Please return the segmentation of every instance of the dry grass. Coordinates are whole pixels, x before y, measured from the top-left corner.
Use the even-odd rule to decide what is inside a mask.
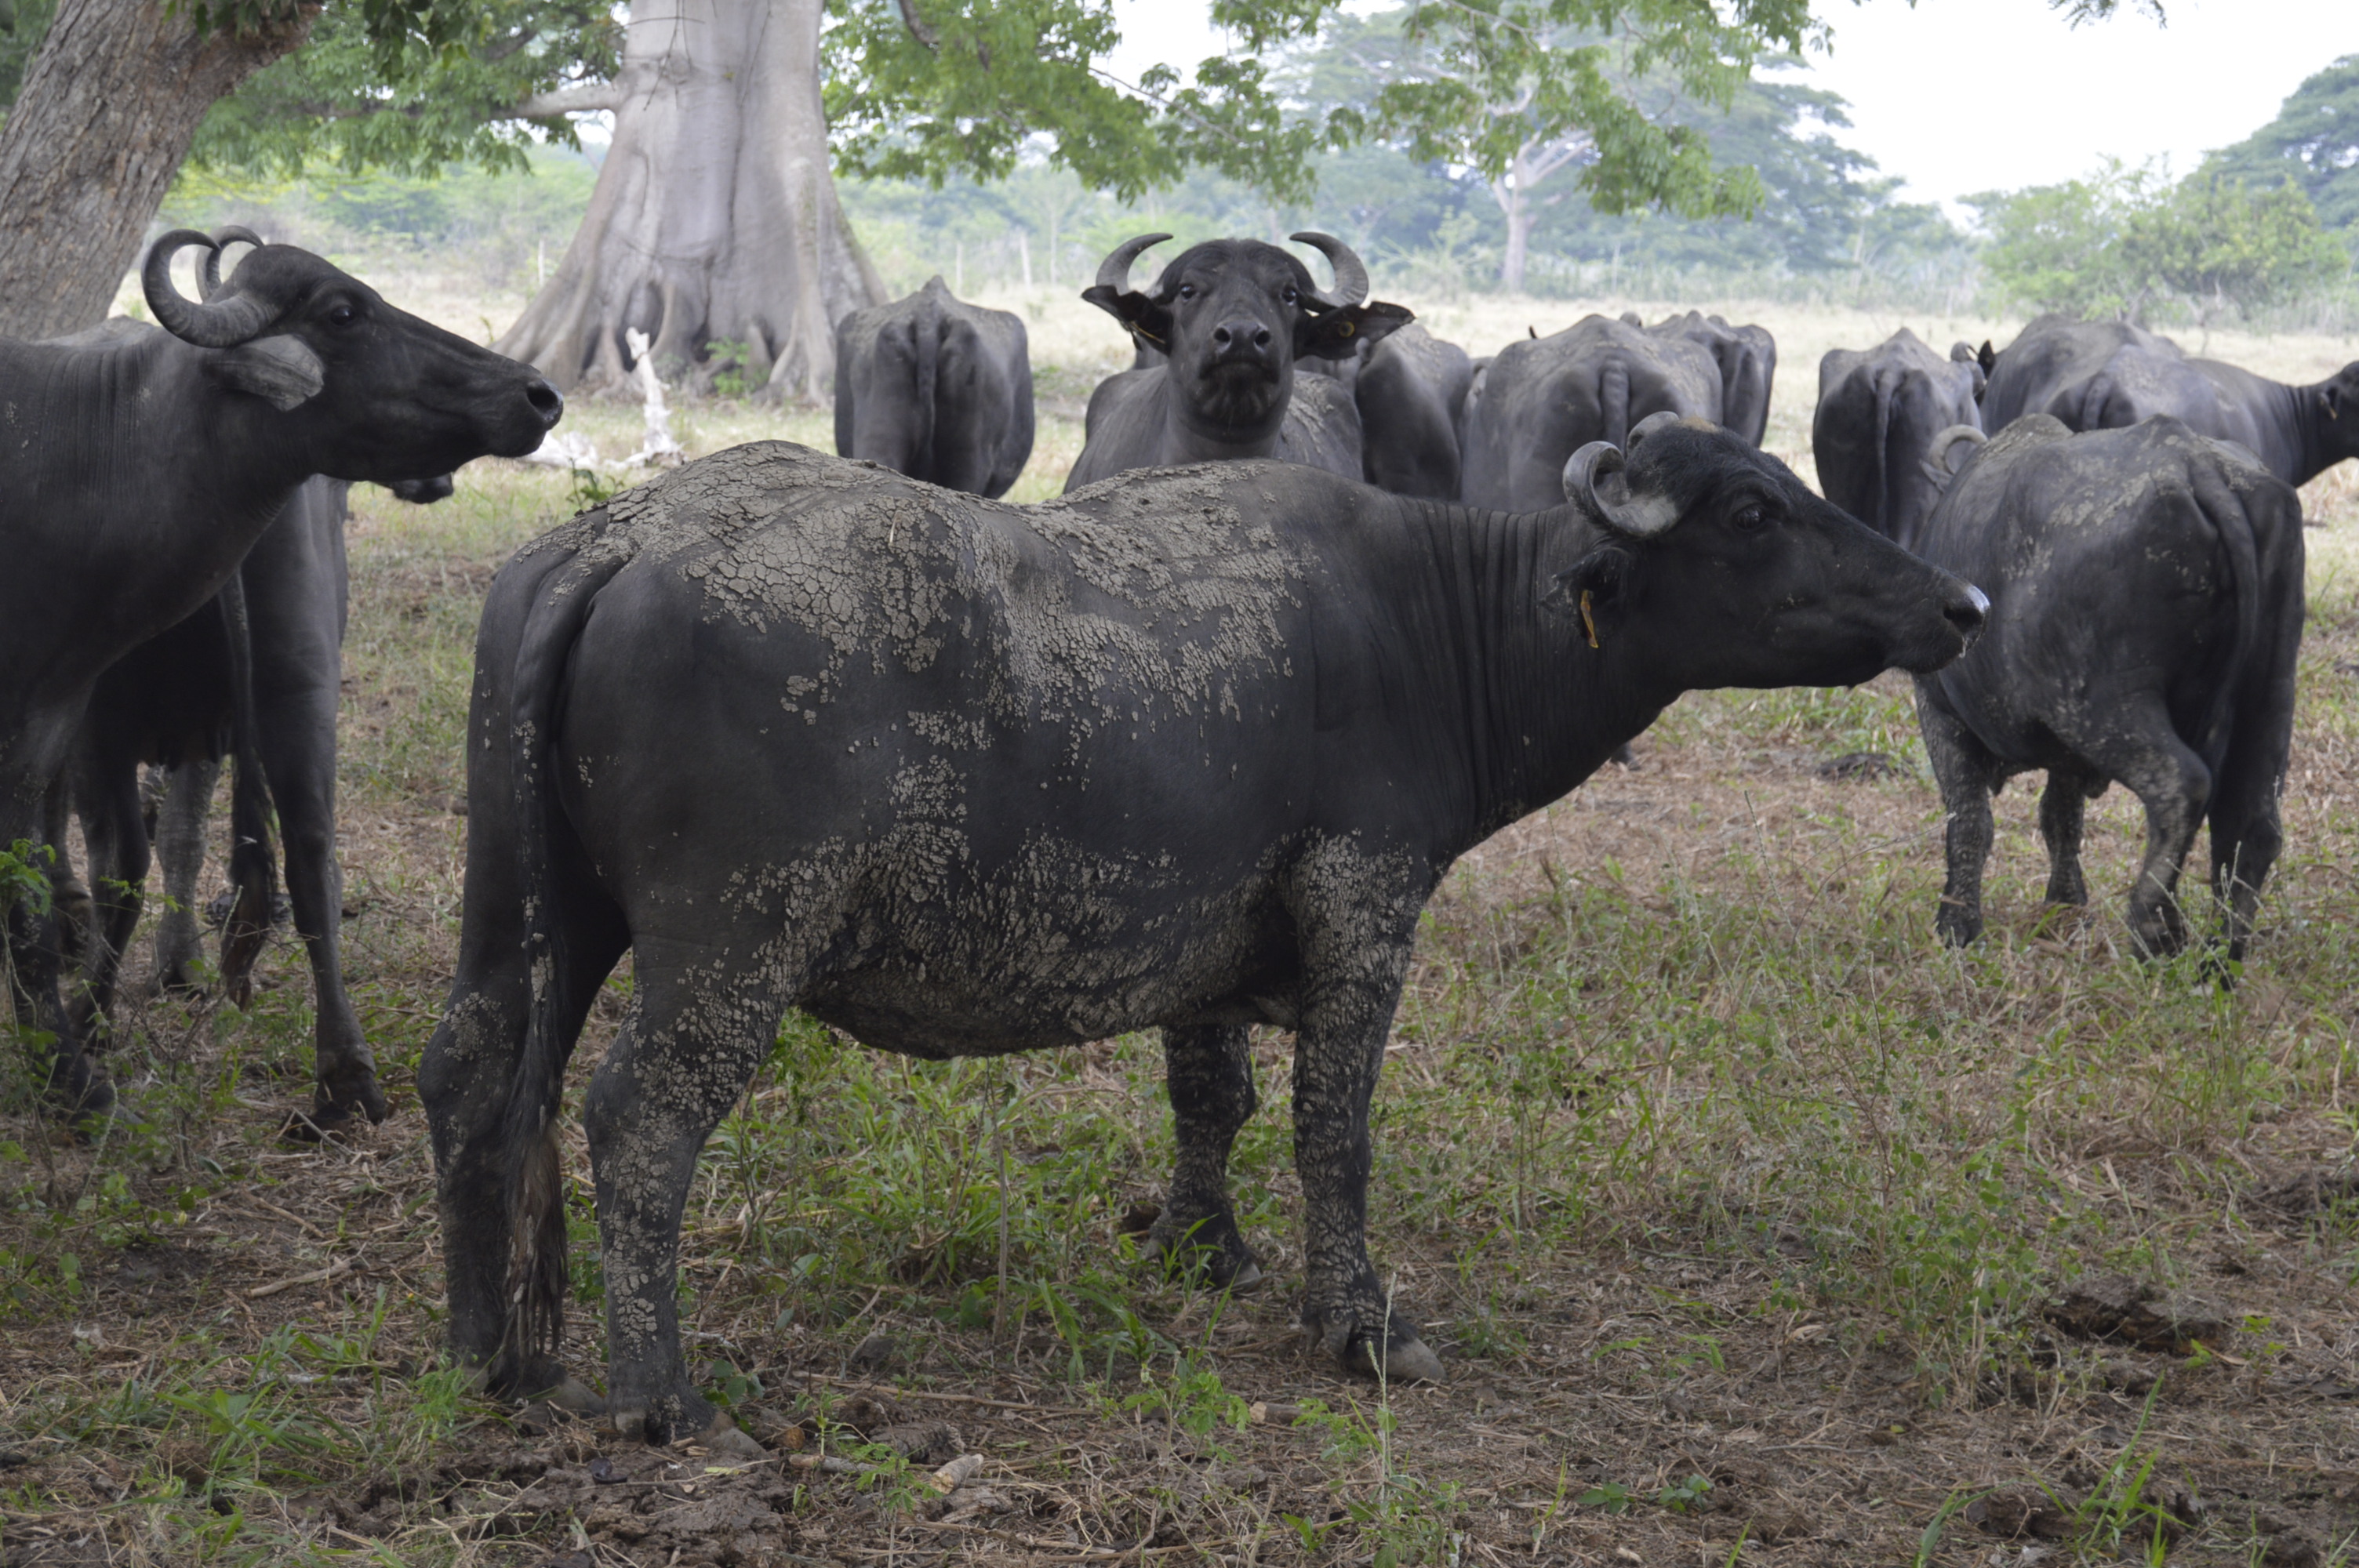
[[[1931,943],[1940,812],[1915,743],[1905,688],[1691,696],[1616,768],[1466,858],[1433,905],[1381,1090],[1372,1221],[1377,1252],[1454,1364],[1444,1388],[1384,1390],[1339,1383],[1289,1329],[1299,1270],[1283,1037],[1259,1039],[1265,1109],[1239,1142],[1237,1200],[1276,1283],[1234,1303],[1169,1288],[1129,1253],[1124,1215],[1159,1189],[1170,1146],[1151,1039],[997,1064],[906,1065],[797,1022],[710,1153],[683,1242],[686,1312],[712,1383],[779,1452],[851,1454],[865,1476],[779,1464],[720,1476],[693,1454],[637,1452],[586,1424],[520,1431],[437,1364],[440,1258],[412,1073],[450,973],[465,819],[455,815],[472,620],[497,561],[570,509],[564,477],[484,463],[437,509],[359,497],[342,775],[349,967],[397,1104],[388,1124],[317,1150],[280,1145],[275,1131],[307,1093],[308,987],[296,952],[278,946],[250,1014],[159,1001],[138,1010],[116,1052],[127,1113],[97,1146],[74,1146],[20,1107],[0,1120],[0,1552],[8,1563],[315,1563],[549,1564],[1042,1563],[2031,1563],[2039,1553],[2213,1563],[2343,1560],[2359,1520],[2359,1209],[2352,1200],[2359,803],[2359,487],[2347,470],[2313,485],[2311,621],[2283,861],[2243,986],[2230,998],[2125,954],[2116,925],[2140,825],[2118,790],[2090,813],[2091,912],[2046,911],[2030,791],[2004,796],[1984,944],[1954,955]],[[2177,1292],[2220,1325],[2177,1351],[2079,1338],[2047,1316],[2059,1292],[2110,1271]],[[1787,350],[1772,444],[1795,448],[1819,346],[1879,338],[1897,321],[1761,311]],[[1121,345],[1086,306],[1044,301],[1034,341],[1079,385]],[[766,435],[825,442],[821,416],[712,404],[684,416],[694,450]],[[947,1520],[912,1481],[947,1447],[987,1461]],[[1020,496],[1053,492],[1079,432],[1053,416]],[[591,405],[569,416],[611,453],[636,444],[632,411]],[[1817,764],[1861,750],[1898,758],[1897,776],[1842,784]],[[2293,375],[2352,350],[2308,340],[2255,348]],[[576,1191],[576,1287],[595,1303],[586,1194]],[[576,1309],[571,1356],[587,1372],[601,1355],[594,1306]],[[1520,332],[1516,313],[1468,308],[1463,341]],[[576,1061],[586,1071],[619,1014],[620,981]],[[1914,321],[1938,345],[1976,328]]]

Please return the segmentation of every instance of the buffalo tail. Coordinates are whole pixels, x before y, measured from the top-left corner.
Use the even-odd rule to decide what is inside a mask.
[[[1599,399],[1603,421],[1602,438],[1618,449],[1626,447],[1629,424],[1629,371],[1626,362],[1617,355],[1608,359],[1601,372]]]
[[[573,957],[555,932],[549,817],[557,786],[552,765],[559,693],[574,647],[603,585],[625,561],[607,557],[592,566],[577,562],[545,578],[518,645],[510,690],[511,776],[532,984],[527,1030],[505,1116],[501,1147],[510,1152],[506,1196],[510,1223],[507,1287],[509,1312],[501,1360],[509,1368],[525,1368],[556,1354],[561,1337],[569,1262],[558,1119],[570,1044],[560,1039],[556,1009]]]

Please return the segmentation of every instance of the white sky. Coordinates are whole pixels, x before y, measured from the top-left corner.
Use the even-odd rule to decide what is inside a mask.
[[[2299,81],[2342,54],[2359,52],[2359,0],[2167,0],[2168,27],[2130,12],[2073,29],[2042,0],[1872,0],[1854,5],[1834,0],[1820,12],[1833,26],[1833,52],[1812,56],[1809,80],[1850,100],[1854,127],[1842,138],[1906,181],[1908,199],[1950,201],[1968,192],[2057,182],[2087,172],[2105,154],[2134,163],[2166,154],[2175,173],[2186,173],[2203,151],[2238,140],[2268,121]],[[1115,0],[1125,45],[1108,64],[1126,80],[1158,59],[1187,68],[1224,48],[1201,0]]]

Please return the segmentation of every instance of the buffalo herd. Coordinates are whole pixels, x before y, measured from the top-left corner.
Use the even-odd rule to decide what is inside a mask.
[[[2224,983],[2245,953],[2280,831],[2304,595],[2299,483],[2359,449],[2359,363],[2314,386],[2272,383],[2128,325],[2039,318],[2007,348],[1936,351],[1909,333],[1823,357],[1811,440],[1820,492],[1764,450],[1777,348],[1767,330],[1700,314],[1586,319],[1475,358],[1381,300],[1348,244],[1304,232],[1332,277],[1258,240],[1196,243],[1136,282],[1155,233],[1116,246],[1082,297],[1123,326],[1134,361],[1098,385],[1060,500],[1004,504],[1034,448],[1033,376],[1023,319],[956,299],[941,280],[837,325],[836,457],[774,440],[722,450],[611,498],[519,550],[494,580],[478,633],[467,752],[469,827],[457,974],[418,1076],[437,1168],[453,1350],[498,1390],[602,1408],[622,1432],[751,1448],[698,1388],[678,1316],[677,1246],[698,1153],[797,1007],[870,1045],[927,1059],[1035,1050],[1159,1028],[1177,1130],[1177,1165],[1151,1239],[1171,1269],[1232,1289],[1262,1278],[1225,1190],[1230,1146],[1256,1104],[1248,1029],[1294,1033],[1294,1144],[1305,1206],[1301,1324],[1341,1369],[1419,1379],[1443,1368],[1366,1249],[1371,1099],[1422,909],[1457,856],[1574,788],[1689,689],[1850,684],[1907,669],[1950,826],[1939,937],[1975,940],[1994,795],[2012,773],[2040,769],[2051,901],[2080,904],[2082,805],[2115,781],[2136,794],[2149,826],[2127,923],[2142,954],[2184,946],[2180,865],[2208,819]],[[234,764],[223,987],[235,1000],[275,913],[274,813],[318,997],[313,1131],[388,1110],[342,976],[333,800],[347,486],[366,480],[426,503],[473,458],[532,452],[563,406],[537,373],[410,317],[317,256],[232,230],[166,234],[142,272],[152,318],[0,351],[0,832],[49,886],[6,909],[11,1009],[43,1042],[50,1101],[79,1124],[112,1107],[103,1047],[155,843],[170,892],[157,978],[193,981],[191,903],[216,772]],[[600,1396],[565,1373],[560,1089],[592,1000],[627,952],[635,1000],[583,1102],[605,1268],[609,1383]],[[204,252],[193,300],[168,269],[190,247]],[[88,881],[66,851],[78,817]]]

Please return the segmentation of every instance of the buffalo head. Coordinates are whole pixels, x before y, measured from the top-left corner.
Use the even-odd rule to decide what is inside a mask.
[[[1215,240],[1192,246],[1165,268],[1149,294],[1128,287],[1128,270],[1141,251],[1171,236],[1155,233],[1128,240],[1109,254],[1083,298],[1115,317],[1136,339],[1167,354],[1178,407],[1191,428],[1220,440],[1244,441],[1275,430],[1291,395],[1295,361],[1305,356],[1343,360],[1412,319],[1410,311],[1396,305],[1366,302],[1367,271],[1350,247],[1326,234],[1307,232],[1290,236],[1326,254],[1336,276],[1333,293],[1320,291],[1301,260],[1276,246],[1251,240]]]
[[[1937,669],[1962,653],[1981,628],[1989,601],[1973,586],[1919,559],[1812,492],[1781,462],[1717,426],[1665,412],[1643,419],[1630,433],[1626,451],[1602,441],[1584,446],[1566,463],[1566,497],[1603,535],[1593,549],[1556,579],[1548,602],[1582,616],[1582,633],[1603,643],[1620,627],[1644,623],[1675,666],[1659,671],[1681,689],[1855,684],[1895,665],[1919,674]]]
[[[166,234],[151,247],[141,275],[146,298],[158,326],[206,353],[204,371],[217,385],[263,400],[285,417],[272,437],[300,456],[310,470],[341,479],[392,483],[441,476],[484,452],[517,457],[532,451],[562,414],[562,396],[531,367],[493,352],[387,304],[376,291],[316,255],[292,246],[266,244],[244,229],[225,229],[216,237],[184,229]],[[176,289],[168,273],[173,255],[190,245],[206,247],[202,299],[191,301]],[[219,254],[236,242],[255,246],[223,282]]]

